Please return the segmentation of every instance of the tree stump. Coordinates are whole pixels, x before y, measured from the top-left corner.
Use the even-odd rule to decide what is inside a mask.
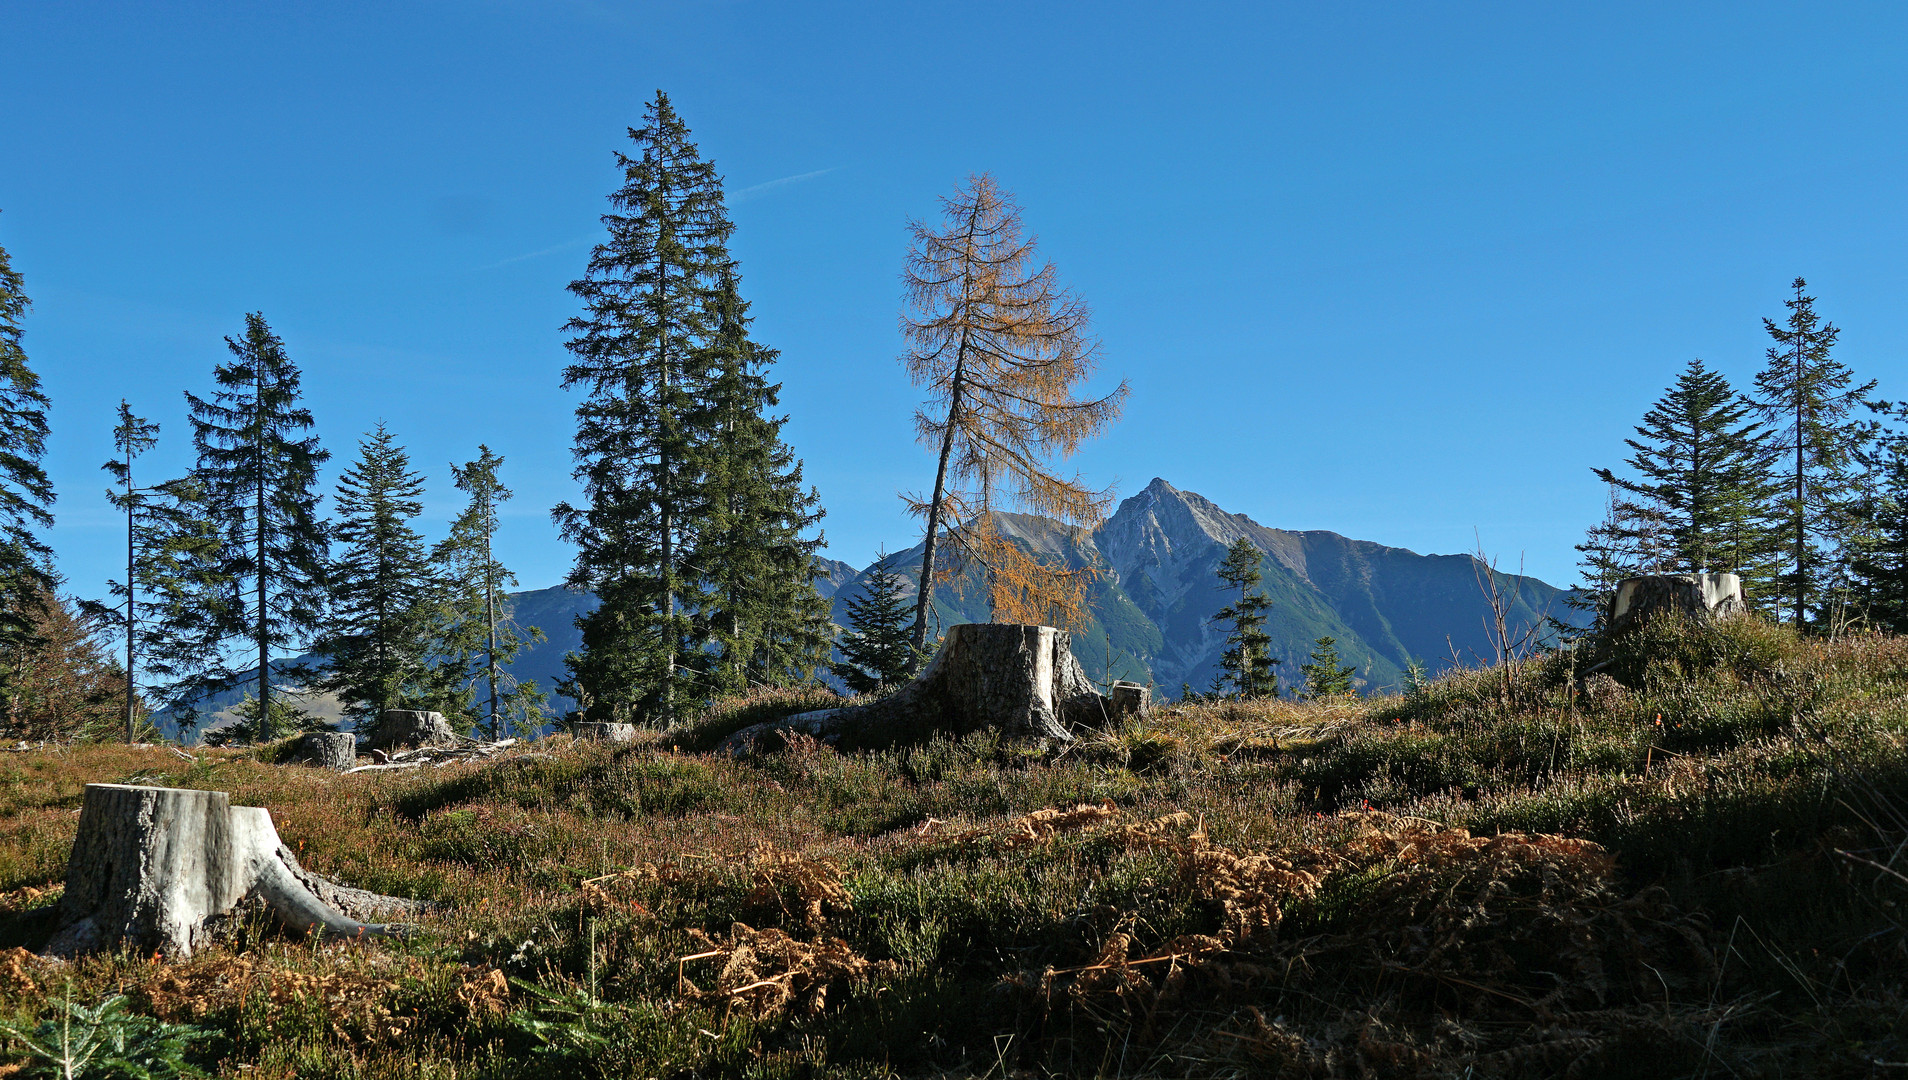
[[[1606,633],[1615,635],[1641,624],[1659,611],[1674,610],[1692,621],[1707,622],[1744,613],[1747,609],[1738,575],[1731,573],[1707,573],[1701,574],[1648,576],[1626,579],[1616,585],[1605,621]]]
[[[344,887],[304,870],[279,839],[267,809],[231,806],[225,792],[89,783],[56,917],[56,932],[43,951],[65,959],[126,944],[136,953],[187,957],[225,928],[242,905],[260,904],[286,929],[352,938],[397,936],[405,928],[357,921],[380,914],[417,913],[421,904]]]
[[[800,732],[837,746],[882,746],[922,739],[935,732],[963,733],[988,727],[1013,737],[1070,741],[1073,726],[1106,724],[1110,714],[1108,703],[1094,688],[1070,650],[1070,633],[1048,626],[1004,624],[962,624],[951,627],[939,651],[915,679],[890,696],[869,704],[803,713],[744,729],[724,739],[717,750],[734,754],[752,753],[773,732]]]
[[[1145,716],[1150,708],[1150,689],[1144,685],[1127,681],[1115,681],[1112,686],[1109,710],[1112,718],[1116,720],[1132,717],[1136,718]]]
[[[585,722],[576,724],[575,737],[580,741],[629,742],[636,738],[636,725],[621,723]]]
[[[457,736],[439,712],[411,710],[385,710],[368,738],[369,748],[386,750],[431,745],[450,745],[456,742]]]
[[[356,764],[356,734],[349,732],[309,732],[302,737],[296,751],[298,759],[315,766],[338,771],[348,770]]]

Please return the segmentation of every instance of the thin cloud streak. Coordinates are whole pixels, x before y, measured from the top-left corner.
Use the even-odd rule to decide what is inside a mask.
[[[506,258],[496,262],[474,268],[478,272],[492,270],[516,263],[574,249],[592,243],[596,238],[596,234],[592,233],[543,249]]]
[[[732,202],[741,202],[754,198],[773,189],[823,176],[836,170],[835,167],[789,176],[754,185],[738,190],[731,198]]]

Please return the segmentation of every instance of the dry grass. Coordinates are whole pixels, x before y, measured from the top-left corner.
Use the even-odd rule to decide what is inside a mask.
[[[977,736],[855,756],[809,745],[742,763],[668,748],[545,741],[497,763],[343,777],[215,749],[188,762],[165,748],[82,746],[0,755],[0,950],[0,1019],[44,1016],[51,979],[88,998],[125,991],[142,1010],[220,1032],[197,1052],[224,1076],[973,1076],[1015,1069],[1069,1076],[1865,1076],[1908,1053],[1900,859],[1908,804],[1908,642],[1882,637],[1811,643],[1748,625],[1718,639],[1670,628],[1579,695],[1555,657],[1520,667],[1508,704],[1494,675],[1461,672],[1412,697],[1316,706],[1282,702],[1174,707],[1052,753]],[[228,790],[237,804],[267,806],[307,867],[361,886],[438,902],[418,939],[373,949],[313,945],[258,932],[180,965],[109,955],[56,971],[17,948],[44,936],[87,781],[129,781]],[[748,701],[702,719],[707,731],[815,702],[803,694]]]

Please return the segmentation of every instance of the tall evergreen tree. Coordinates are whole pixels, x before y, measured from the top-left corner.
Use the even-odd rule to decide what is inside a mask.
[[[214,579],[206,576],[219,545],[216,531],[204,513],[199,486],[188,479],[141,487],[134,478],[134,461],[157,442],[158,425],[135,415],[122,399],[113,436],[118,455],[101,466],[115,482],[106,492],[109,503],[126,515],[127,545],[125,578],[107,582],[111,594],[124,604],[113,609],[87,601],[83,606],[103,626],[115,627],[123,642],[125,696],[125,736],[130,743],[141,736],[137,710],[142,697],[138,684],[142,673],[163,683],[181,667],[194,667],[196,633],[180,637],[175,628],[189,620],[200,620],[220,605]]]
[[[1807,626],[1812,601],[1817,609],[1825,608],[1824,590],[1857,494],[1854,452],[1861,439],[1862,425],[1850,416],[1876,384],[1854,384],[1852,372],[1832,357],[1840,330],[1820,318],[1800,276],[1791,284],[1795,295],[1784,303],[1790,313],[1784,325],[1765,318],[1764,327],[1775,343],[1767,349],[1765,369],[1756,377],[1757,406],[1773,434],[1778,479],[1783,491],[1772,516],[1779,529],[1787,565],[1776,581],[1780,598],[1788,600],[1796,625]]]
[[[9,711],[17,708],[18,690],[13,678],[45,615],[41,608],[53,597],[57,582],[52,565],[52,553],[39,532],[52,527],[53,487],[41,463],[46,450],[48,400],[22,346],[23,320],[31,302],[24,292],[24,279],[12,266],[9,254],[0,246],[0,694],[6,695]]]
[[[1752,595],[1762,595],[1769,543],[1762,524],[1763,508],[1776,491],[1768,476],[1770,460],[1762,425],[1751,419],[1755,406],[1735,393],[1724,377],[1697,360],[1691,360],[1677,382],[1651,407],[1635,430],[1639,438],[1624,440],[1633,452],[1627,462],[1635,478],[1618,477],[1608,469],[1593,469],[1601,479],[1632,496],[1631,515],[1647,515],[1669,550],[1670,564],[1662,569],[1678,573],[1725,572],[1743,574]]]
[[[919,664],[912,645],[912,607],[903,596],[903,578],[891,567],[889,554],[882,550],[862,581],[862,594],[846,601],[848,628],[837,643],[843,659],[831,665],[835,673],[850,689],[858,693],[871,693],[878,689],[899,687]]]
[[[1210,621],[1230,623],[1232,628],[1227,637],[1227,648],[1221,658],[1221,674],[1214,680],[1213,693],[1218,694],[1230,688],[1234,696],[1248,700],[1277,697],[1278,681],[1273,667],[1281,662],[1270,655],[1270,636],[1263,630],[1272,601],[1257,589],[1263,577],[1260,568],[1263,553],[1243,536],[1230,546],[1217,572],[1223,587],[1239,589],[1239,599],[1216,613]]]
[[[433,548],[431,558],[440,589],[430,636],[436,684],[444,696],[458,699],[461,712],[474,697],[482,696],[478,706],[490,739],[503,738],[513,718],[520,724],[541,713],[544,696],[534,682],[519,682],[505,670],[528,643],[545,640],[540,628],[519,626],[505,608],[506,592],[518,579],[494,557],[493,541],[498,528],[499,506],[513,496],[496,475],[504,460],[482,444],[479,458],[453,469],[454,486],[470,496],[465,508],[454,521],[447,537]]]
[[[701,392],[696,422],[695,471],[701,475],[707,519],[695,535],[688,561],[704,582],[706,600],[695,617],[696,637],[713,645],[693,656],[692,664],[704,672],[703,692],[741,692],[753,685],[780,685],[808,677],[827,659],[832,636],[828,603],[813,585],[821,534],[807,535],[822,517],[817,493],[802,488],[802,465],[779,435],[785,418],[768,415],[778,402],[779,387],[763,375],[778,353],[749,340],[747,306],[739,294],[734,268],[720,272],[715,299],[716,327],[705,366],[710,380]]]
[[[579,548],[570,583],[594,591],[602,605],[579,620],[584,650],[568,659],[574,683],[588,700],[592,720],[673,719],[679,695],[696,693],[691,662],[699,651],[689,614],[704,607],[703,581],[685,561],[690,539],[708,515],[694,432],[698,390],[706,384],[716,315],[712,297],[729,260],[725,244],[731,230],[714,167],[701,159],[685,125],[659,90],[642,128],[629,130],[635,152],[617,154],[625,182],[610,198],[614,212],[603,217],[609,239],[594,248],[585,276],[569,286],[586,310],[567,325],[574,362],[564,370],[564,387],[583,388],[574,453],[586,504],[561,504],[552,512],[563,536]]]
[[[316,470],[330,455],[308,431],[314,424],[309,410],[299,405],[301,375],[260,313],[250,313],[241,339],[225,339],[234,361],[215,368],[216,390],[209,402],[187,392],[198,460],[193,474],[222,539],[214,570],[224,593],[222,603],[195,620],[201,641],[247,640],[256,659],[256,702],[264,722],[260,738],[272,736],[272,655],[303,646],[322,626],[327,533],[317,514]],[[208,658],[195,680],[204,687],[233,684],[235,677],[225,660]]]
[[[1353,678],[1356,668],[1352,665],[1340,666],[1340,659],[1332,636],[1324,636],[1317,639],[1308,663],[1300,665],[1304,680],[1302,695],[1306,700],[1323,701],[1350,695],[1354,692]]]
[[[360,458],[338,480],[332,539],[343,546],[328,570],[329,604],[326,630],[314,649],[330,663],[316,685],[339,696],[347,715],[358,720],[373,719],[386,709],[433,703],[417,701],[425,681],[429,620],[434,584],[422,537],[411,524],[422,510],[423,481],[382,421],[360,443]]]
[[[1854,589],[1864,616],[1873,624],[1893,634],[1908,634],[1908,433],[1894,432],[1883,437],[1872,465],[1876,484],[1858,511],[1863,523],[1859,541],[1849,560]],[[1898,418],[1908,419],[1908,405],[1894,406]]]

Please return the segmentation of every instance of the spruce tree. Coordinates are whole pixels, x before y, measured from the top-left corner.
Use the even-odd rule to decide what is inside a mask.
[[[1634,453],[1627,461],[1635,478],[1619,477],[1607,469],[1593,469],[1601,479],[1634,497],[1632,516],[1647,515],[1670,556],[1665,570],[1680,573],[1725,572],[1743,574],[1752,594],[1759,594],[1768,541],[1762,525],[1763,508],[1776,491],[1768,478],[1770,452],[1762,425],[1751,418],[1756,406],[1735,393],[1725,378],[1692,359],[1674,385],[1652,406],[1635,429],[1638,438],[1624,440]]]
[[[1893,634],[1908,634],[1908,435],[1897,433],[1884,437],[1873,465],[1875,489],[1859,510],[1863,525],[1861,540],[1849,561],[1854,587],[1864,615],[1873,624]]]
[[[431,558],[440,590],[432,620],[433,686],[461,712],[476,698],[490,739],[503,738],[513,717],[523,730],[542,726],[529,720],[541,714],[544,696],[535,683],[517,681],[506,669],[528,643],[545,640],[538,627],[520,627],[506,610],[506,592],[518,579],[494,557],[493,543],[498,527],[499,507],[513,495],[496,476],[504,459],[481,444],[479,459],[452,468],[455,487],[470,496],[465,508],[453,522],[448,536],[433,548]]]
[[[1220,675],[1214,680],[1213,693],[1218,694],[1230,688],[1234,696],[1247,700],[1276,697],[1278,693],[1277,677],[1272,668],[1281,661],[1270,656],[1270,637],[1263,629],[1272,602],[1257,588],[1262,580],[1260,567],[1263,553],[1242,536],[1230,546],[1217,572],[1224,588],[1237,588],[1240,594],[1239,599],[1216,613],[1210,621],[1230,623],[1232,628],[1226,639],[1227,648],[1222,657]]]
[[[696,392],[706,384],[716,315],[712,300],[720,275],[729,264],[724,243],[731,230],[714,167],[702,160],[666,96],[659,91],[641,129],[630,129],[634,153],[617,153],[625,184],[609,197],[615,212],[602,218],[610,236],[593,250],[585,276],[569,286],[586,310],[567,324],[574,361],[564,370],[564,387],[583,389],[574,452],[584,505],[559,504],[552,513],[564,538],[579,546],[570,584],[595,591],[601,606],[579,620],[584,649],[566,660],[592,720],[673,719],[678,696],[696,693],[692,660],[699,651],[689,615],[705,606],[701,576],[685,562],[690,540],[708,515],[695,439]]]
[[[343,547],[328,569],[329,607],[326,630],[314,649],[329,665],[316,685],[340,697],[346,715],[360,722],[378,717],[386,709],[438,703],[421,700],[429,642],[427,634],[434,584],[422,537],[412,524],[422,510],[423,480],[410,466],[408,455],[381,421],[360,443],[359,459],[338,480],[332,538]]]
[[[781,685],[810,677],[827,658],[832,637],[828,604],[815,587],[815,553],[822,542],[820,534],[807,535],[822,517],[817,493],[802,488],[802,465],[779,435],[785,418],[771,416],[780,388],[762,374],[778,353],[749,340],[747,306],[739,294],[734,268],[721,271],[715,296],[716,328],[704,367],[709,373],[696,416],[695,471],[701,476],[707,517],[695,536],[688,559],[706,587],[704,606],[695,616],[696,638],[711,645],[690,660],[705,675],[701,693],[737,693],[756,685]]]
[[[9,710],[17,709],[19,689],[13,678],[24,659],[22,651],[36,639],[36,628],[47,614],[40,609],[53,597],[57,584],[50,550],[39,533],[53,526],[54,489],[42,464],[49,432],[47,417],[48,400],[22,346],[23,320],[31,302],[24,292],[24,279],[12,266],[9,254],[0,246],[0,692],[6,696]]]
[[[1790,313],[1784,325],[1764,318],[1765,329],[1775,343],[1767,349],[1765,369],[1756,377],[1758,396],[1755,403],[1773,434],[1776,476],[1782,491],[1770,514],[1787,564],[1777,577],[1778,601],[1787,600],[1797,627],[1808,625],[1811,607],[1826,608],[1824,591],[1858,492],[1854,452],[1860,441],[1863,426],[1850,417],[1856,406],[1864,403],[1875,382],[1855,385],[1852,372],[1832,357],[1840,330],[1820,318],[1800,276],[1792,284],[1794,297],[1784,302]]]
[[[327,534],[317,514],[317,468],[330,456],[307,431],[314,425],[309,410],[299,405],[301,375],[260,313],[250,313],[241,339],[225,339],[234,361],[215,368],[216,390],[209,401],[187,392],[198,460],[192,478],[202,491],[209,517],[216,523],[221,542],[212,571],[223,593],[221,604],[201,612],[182,612],[172,626],[182,634],[196,629],[202,647],[240,638],[248,642],[256,661],[256,709],[265,720],[259,737],[271,738],[274,717],[272,655],[301,647],[322,627]],[[205,661],[194,679],[203,689],[232,684],[236,677],[220,652],[199,650]]]
[[[912,606],[904,597],[902,576],[890,565],[890,556],[882,550],[862,580],[862,593],[846,602],[848,626],[837,644],[843,659],[832,664],[832,671],[853,691],[863,694],[902,685],[919,664],[912,643]]]
[[[1354,691],[1353,677],[1355,665],[1339,666],[1340,660],[1333,637],[1324,636],[1317,639],[1310,657],[1311,663],[1301,664],[1304,681],[1301,696],[1310,701],[1324,701],[1351,695]],[[1421,668],[1417,678],[1422,679]]]

